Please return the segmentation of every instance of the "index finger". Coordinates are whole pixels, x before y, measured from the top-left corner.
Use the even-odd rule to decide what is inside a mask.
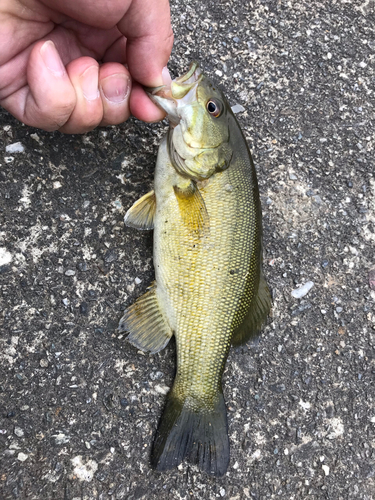
[[[134,79],[143,85],[150,87],[155,87],[163,84],[162,71],[169,59],[173,44],[173,34],[171,26],[169,2],[166,0],[134,0],[125,15],[117,25],[120,31],[124,34],[127,39],[127,62],[130,73]]]

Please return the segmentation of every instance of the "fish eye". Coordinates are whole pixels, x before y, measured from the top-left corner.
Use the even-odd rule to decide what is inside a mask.
[[[221,104],[218,100],[214,99],[210,99],[207,103],[206,107],[208,112],[213,116],[215,117],[219,117],[221,113],[222,109],[222,105]]]

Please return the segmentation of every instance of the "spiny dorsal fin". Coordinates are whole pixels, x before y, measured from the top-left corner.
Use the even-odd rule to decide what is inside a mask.
[[[251,338],[258,334],[270,311],[271,307],[271,298],[269,290],[262,271],[261,272],[257,295],[255,296],[250,305],[248,312],[245,317],[242,324],[238,326],[234,332],[232,339],[232,345],[237,346],[246,343]]]
[[[193,232],[200,236],[206,234],[209,230],[209,217],[204,200],[195,182],[191,181],[187,187],[182,188],[178,186],[174,186],[174,191],[177,198],[181,216],[184,224]]]
[[[118,327],[120,331],[126,331],[130,332],[127,338],[129,342],[140,350],[155,353],[161,350],[166,346],[173,334],[173,333],[165,317],[160,308],[156,294],[156,285],[153,283],[148,291],[143,295],[132,305],[125,311],[124,315],[121,319]]]
[[[131,208],[127,212],[124,218],[125,225],[131,227],[142,230],[150,230],[154,228],[154,218],[156,207],[156,199],[154,189],[148,193],[135,202]]]

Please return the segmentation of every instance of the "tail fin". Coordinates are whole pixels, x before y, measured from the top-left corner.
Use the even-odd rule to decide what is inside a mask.
[[[211,475],[222,476],[226,472],[229,461],[229,445],[227,419],[224,399],[221,390],[218,395],[217,402],[211,410],[201,406],[198,411],[190,397],[182,401],[174,396],[173,389],[168,397],[165,409],[161,419],[154,443],[151,459],[152,466],[159,471],[164,471],[176,467],[186,458],[192,463],[197,464],[201,470]]]

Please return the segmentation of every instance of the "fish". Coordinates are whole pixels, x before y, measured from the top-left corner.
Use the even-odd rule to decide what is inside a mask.
[[[127,340],[141,351],[156,353],[163,349],[174,334],[176,342],[177,363],[176,374],[156,434],[151,453],[151,466],[160,472],[177,467],[185,458],[211,476],[222,476],[227,471],[230,457],[227,416],[222,387],[222,376],[231,345],[238,346],[258,335],[270,312],[271,296],[262,269],[262,216],[256,172],[246,140],[223,92],[202,71],[197,62],[193,62],[187,72],[167,85],[148,90],[150,99],[166,112],[171,125],[158,150],[153,190],[143,196],[127,211],[124,220],[126,226],[144,230],[153,230],[153,256],[155,280],[140,298],[126,310],[119,324],[119,330],[129,332]]]

